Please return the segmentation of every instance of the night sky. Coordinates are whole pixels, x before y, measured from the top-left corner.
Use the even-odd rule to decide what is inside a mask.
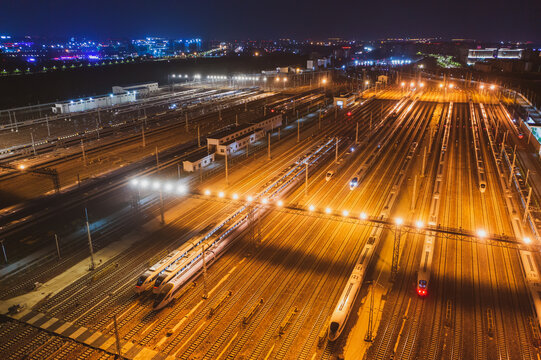
[[[364,1],[360,0],[332,1],[258,0],[248,1],[234,0],[222,1],[200,0],[187,1],[163,0],[87,0],[83,1],[47,0],[0,0],[0,34],[58,36],[85,36],[95,39],[119,38],[123,37],[134,38],[150,35],[178,38],[199,36],[205,39],[272,39],[286,37],[301,39],[325,39],[329,37],[354,38],[364,40],[392,37],[416,37],[473,38],[484,40],[541,40],[541,0],[490,1],[486,0],[382,0]]]

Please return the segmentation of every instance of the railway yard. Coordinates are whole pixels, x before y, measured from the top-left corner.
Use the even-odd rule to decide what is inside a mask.
[[[332,97],[351,89],[345,80],[333,79],[335,84],[264,91],[254,86],[235,90],[213,84],[180,86],[120,107],[59,116],[27,115],[15,131],[11,123],[0,131],[0,197],[0,230],[5,260],[0,268],[0,354],[7,359],[534,359],[540,358],[541,281],[539,262],[537,170],[524,166],[530,144],[513,121],[508,99],[463,83],[454,86],[436,81],[397,83],[359,93],[354,103],[337,107]],[[252,133],[246,144],[229,138],[216,146],[209,140],[245,130]],[[191,172],[182,164],[216,152],[210,165]]]

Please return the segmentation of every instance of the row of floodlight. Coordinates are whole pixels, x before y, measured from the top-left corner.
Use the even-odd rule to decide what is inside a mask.
[[[140,179],[135,178],[130,181],[131,186],[138,188],[163,191],[172,194],[184,195],[188,194],[188,189],[186,185],[182,184],[177,184],[170,182],[163,182],[158,180]],[[352,217],[348,209],[337,213],[331,207],[326,207],[321,210],[311,203],[306,209],[310,212],[314,212],[319,211],[329,215],[335,215],[340,214],[344,217]],[[274,205],[280,208],[284,206],[284,202],[280,199],[271,200],[267,198],[262,198],[259,204],[270,205]],[[241,200],[238,194],[234,193],[227,197],[224,191],[217,191],[214,195],[221,199],[228,198],[235,200]],[[483,228],[476,231],[476,236],[481,239],[485,238],[489,235]],[[424,221],[418,220],[413,223],[415,228],[422,229],[425,227]],[[396,217],[394,223],[398,228],[404,224],[404,220],[400,217]],[[366,220],[370,217],[365,212],[361,212],[357,217],[361,220]],[[213,192],[209,189],[205,189],[202,194],[208,197],[213,196]],[[245,200],[249,204],[254,201],[254,197],[251,195],[246,195]],[[522,239],[525,244],[531,244],[531,239],[526,237]]]

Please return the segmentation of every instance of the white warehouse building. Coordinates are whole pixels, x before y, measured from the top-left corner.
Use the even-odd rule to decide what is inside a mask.
[[[51,111],[56,114],[65,114],[88,111],[100,108],[105,108],[120,104],[136,101],[136,91],[123,94],[117,95],[111,94],[111,95],[93,98],[74,100],[68,102],[55,104]]]

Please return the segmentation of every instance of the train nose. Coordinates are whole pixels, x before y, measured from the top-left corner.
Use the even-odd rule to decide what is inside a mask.
[[[329,340],[333,341],[336,340],[337,336],[337,332],[339,328],[339,324],[336,322],[331,322],[329,330],[329,335],[328,333]]]

